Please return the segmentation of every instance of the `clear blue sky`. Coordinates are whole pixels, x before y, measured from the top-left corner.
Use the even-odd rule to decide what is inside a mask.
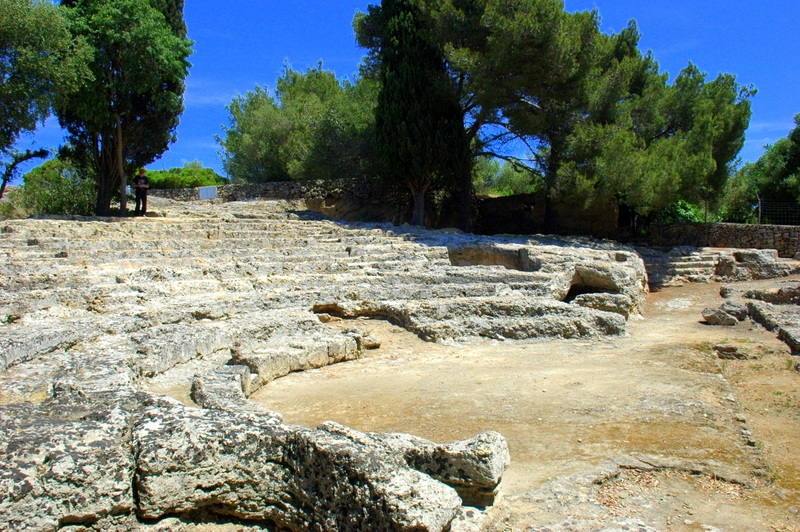
[[[320,61],[339,77],[353,77],[364,52],[356,46],[351,21],[358,10],[366,10],[370,0],[293,1],[261,0],[240,0],[223,4],[209,0],[186,0],[185,16],[190,36],[195,42],[185,97],[185,111],[178,130],[178,140],[161,159],[150,165],[151,169],[171,168],[195,160],[222,173],[220,148],[215,138],[229,122],[225,107],[236,94],[243,94],[257,85],[273,87],[286,61],[299,71],[314,66]],[[603,31],[621,31],[630,19],[635,19],[642,34],[640,48],[652,51],[661,68],[673,77],[691,61],[712,78],[721,72],[736,74],[739,84],[754,85],[759,91],[752,101],[753,112],[745,146],[740,155],[743,160],[755,161],[763,152],[763,146],[787,135],[793,126],[793,116],[800,112],[800,0],[565,0],[567,11],[598,9]],[[62,137],[52,118],[40,133],[19,146],[55,147]]]

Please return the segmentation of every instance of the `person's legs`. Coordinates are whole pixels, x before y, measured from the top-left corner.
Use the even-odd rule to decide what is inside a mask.
[[[145,193],[143,194],[142,195],[142,205],[141,214],[145,216],[147,209],[147,194]]]

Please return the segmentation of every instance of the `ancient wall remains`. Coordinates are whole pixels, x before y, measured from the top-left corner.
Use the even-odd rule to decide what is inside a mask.
[[[671,247],[683,245],[688,245],[698,247],[715,247],[765,249],[776,249],[780,257],[800,259],[800,226],[758,225],[719,223],[677,223],[663,225],[653,229],[651,236],[651,244],[655,246],[664,246]]]
[[[276,200],[303,200],[307,208],[335,218],[353,221],[387,222],[400,225],[410,220],[412,208],[411,196],[406,187],[389,187],[375,179],[364,178],[351,180],[294,181],[228,185],[217,187],[217,201],[243,201],[259,199]],[[525,194],[506,197],[492,198],[483,197],[475,199],[473,211],[473,232],[480,234],[536,234],[545,232],[545,194]],[[579,210],[572,206],[555,204],[555,219],[559,234],[588,235],[603,238],[614,238],[617,234],[618,209],[616,205],[605,205]],[[452,199],[443,194],[431,193],[426,199],[426,227],[433,228],[453,227],[457,225],[457,208]],[[200,200],[200,189],[196,189],[150,190],[153,195],[180,201]]]
[[[406,211],[410,209],[408,195],[404,189],[391,188],[373,179],[293,181],[225,185],[217,187],[217,202],[244,201],[260,199],[273,200],[304,200],[306,208],[319,212],[331,217],[353,221],[370,221],[400,224],[407,220]],[[150,191],[152,195],[180,201],[195,201],[200,199],[200,188],[190,189],[155,189]]]

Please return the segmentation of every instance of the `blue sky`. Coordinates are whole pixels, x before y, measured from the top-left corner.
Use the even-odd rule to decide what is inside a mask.
[[[245,93],[257,85],[273,87],[286,61],[301,72],[322,60],[324,68],[334,71],[338,77],[353,77],[365,52],[357,47],[351,23],[357,10],[365,11],[370,2],[359,0],[312,1],[308,0],[240,0],[223,4],[209,0],[186,0],[185,16],[190,36],[195,42],[185,97],[185,109],[178,131],[178,141],[157,161],[150,165],[151,169],[170,168],[197,160],[221,173],[220,147],[215,138],[229,122],[226,107],[235,95]],[[691,61],[712,78],[721,72],[735,74],[740,84],[755,86],[759,91],[752,101],[753,112],[745,146],[740,155],[743,160],[755,161],[763,152],[763,146],[787,135],[794,125],[792,117],[800,111],[800,0],[564,0],[567,11],[598,9],[603,31],[621,31],[630,19],[635,19],[642,34],[640,48],[652,51],[661,68],[673,77]],[[52,118],[36,136],[24,138],[19,147],[55,147],[63,137]]]

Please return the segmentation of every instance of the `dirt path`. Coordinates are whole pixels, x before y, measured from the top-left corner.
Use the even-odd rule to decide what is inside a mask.
[[[501,486],[503,497],[487,517],[490,530],[534,530],[548,524],[551,530],[595,530],[601,527],[647,525],[658,530],[800,531],[800,374],[792,369],[788,348],[762,329],[747,322],[726,329],[700,324],[702,308],[721,304],[718,285],[693,285],[650,294],[643,319],[630,322],[630,336],[592,341],[478,342],[467,345],[438,345],[426,343],[385,321],[359,321],[358,325],[382,340],[382,347],[361,360],[284,377],[261,389],[252,399],[284,414],[286,422],[312,427],[329,418],[363,431],[406,432],[442,442],[464,439],[486,430],[500,431],[508,440],[513,462]],[[741,361],[719,361],[711,348],[718,343],[732,343],[754,358]]]

